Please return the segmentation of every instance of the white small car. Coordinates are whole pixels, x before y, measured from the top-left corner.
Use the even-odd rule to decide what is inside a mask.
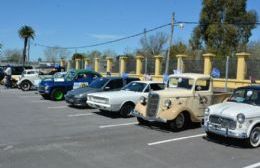
[[[34,84],[34,80],[35,80],[39,79],[39,75],[41,74],[40,70],[36,69],[32,69],[28,70],[24,70],[24,71],[19,79],[17,83],[18,88],[21,88],[23,91],[27,91],[33,88]]]
[[[94,108],[101,109],[99,110],[104,111],[119,112],[121,116],[126,117],[130,116],[130,114],[141,97],[147,97],[150,91],[153,91],[160,90],[164,89],[164,84],[160,82],[148,81],[135,81],[130,83],[123,88],[119,91],[103,92],[88,94],[87,103],[90,106]]]
[[[249,86],[247,87],[242,87],[235,90],[230,98],[226,102],[210,106],[206,109],[205,114],[203,127],[208,136],[211,137],[215,134],[227,137],[237,138],[245,140],[249,146],[254,147],[260,147],[260,86]]]

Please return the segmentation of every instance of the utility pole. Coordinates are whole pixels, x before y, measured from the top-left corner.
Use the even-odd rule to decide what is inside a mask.
[[[171,20],[171,30],[169,42],[169,48],[167,53],[166,62],[165,74],[168,74],[169,64],[170,52],[172,44],[173,35],[174,31],[175,17],[175,13],[173,12]]]
[[[147,58],[146,48],[145,48],[145,74],[147,74],[147,64],[148,64],[148,58]],[[144,40],[145,40],[145,45],[147,45],[147,36],[146,36],[146,33],[147,33],[146,29],[144,29]],[[146,47],[146,46],[145,47]]]

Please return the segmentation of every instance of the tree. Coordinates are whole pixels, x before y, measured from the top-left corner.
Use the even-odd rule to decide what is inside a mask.
[[[108,49],[104,51],[103,52],[102,58],[103,56],[103,58],[110,57],[116,57],[116,55],[117,55],[115,51]]]
[[[141,49],[139,49],[136,51],[140,54],[141,54],[146,57],[151,57],[156,55],[161,54],[162,51],[168,39],[166,34],[162,32],[159,32],[154,35],[150,35],[148,38],[144,37],[143,36],[140,40],[141,45]]]
[[[171,46],[170,54],[170,58],[176,58],[176,55],[179,54],[188,54],[188,49],[187,44],[186,46],[183,42],[179,42]]]
[[[16,63],[20,63],[22,59],[22,54],[21,56],[22,51],[18,49],[9,49],[4,51],[4,56],[6,61]]]
[[[260,42],[259,40],[257,41],[253,41],[249,42],[248,47],[248,52],[251,54],[250,59],[254,59],[252,60],[258,59],[259,61],[260,57],[259,58],[260,54]]]
[[[19,29],[18,33],[20,37],[20,38],[24,39],[23,57],[23,67],[25,64],[26,56],[26,52],[28,45],[29,38],[30,39],[34,39],[35,35],[35,31],[32,28],[32,27],[26,25],[24,26],[23,26]]]
[[[58,47],[54,47],[50,48],[46,48],[44,51],[44,55],[47,61],[55,63],[55,61],[56,63],[58,59],[66,59],[70,54],[70,52],[66,49]]]
[[[84,54],[80,53],[74,53],[72,57],[72,60],[81,59],[82,61],[85,57]]]
[[[192,36],[190,40],[190,44],[194,50],[197,49],[205,49],[210,52],[215,52],[219,56],[224,56],[229,55],[233,52],[241,51],[245,51],[248,42],[251,35],[251,31],[256,27],[257,17],[257,13],[254,11],[246,11],[246,4],[247,0],[203,0],[202,5],[202,12],[201,10],[199,25],[194,28]]]
[[[100,51],[96,50],[92,51],[88,54],[88,55],[90,59],[96,58],[100,58],[102,54]]]

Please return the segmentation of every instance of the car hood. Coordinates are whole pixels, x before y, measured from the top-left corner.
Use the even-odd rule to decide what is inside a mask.
[[[192,96],[193,94],[192,95],[192,90],[183,89],[177,88],[165,88],[167,89],[157,91],[153,91],[153,93],[156,93],[165,98],[179,97],[183,97]]]
[[[260,116],[260,107],[258,106],[250,105],[250,104],[231,102],[224,102],[226,103],[222,103],[214,105],[209,107],[210,109],[210,115],[214,114],[215,115],[219,115],[225,117],[236,119],[236,118],[239,113],[243,113],[244,114],[246,118],[250,118],[258,116],[259,118]]]
[[[88,87],[82,87],[84,88],[80,88],[69,91],[67,94],[74,95],[74,96],[79,94],[86,93],[88,94],[91,93],[97,92],[101,90],[101,89],[94,88]]]
[[[126,99],[131,98],[129,97],[141,96],[142,92],[137,92],[129,91],[122,90],[118,91],[114,91],[102,92],[90,94],[93,96],[105,98],[110,99],[114,99],[114,98],[123,100]]]

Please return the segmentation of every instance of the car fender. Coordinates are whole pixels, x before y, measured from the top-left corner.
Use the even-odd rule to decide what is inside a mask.
[[[249,137],[252,130],[256,125],[260,125],[260,119],[253,121],[253,123],[251,123],[247,130],[247,137]]]
[[[197,121],[196,118],[191,111],[192,111],[192,110],[186,107],[181,107],[179,108],[173,107],[168,109],[167,109],[163,111],[162,111],[158,114],[160,118],[170,121],[175,119],[180,113],[184,112],[188,112],[190,116],[191,121]]]

